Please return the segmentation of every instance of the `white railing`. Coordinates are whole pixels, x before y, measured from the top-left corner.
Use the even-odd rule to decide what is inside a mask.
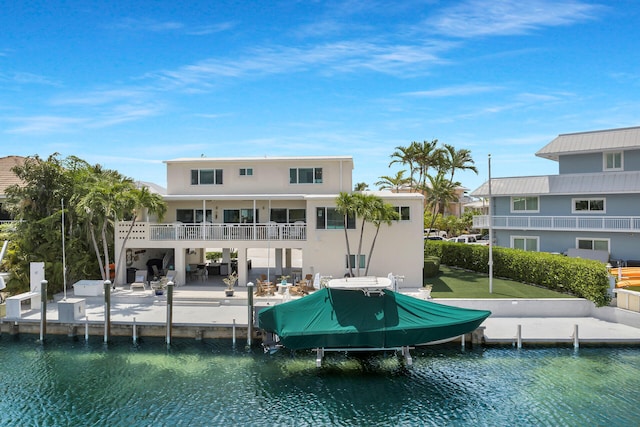
[[[259,240],[263,241],[274,240],[299,241],[306,240],[306,224],[281,224],[277,223],[243,224],[178,224],[136,223],[130,237],[135,240],[170,241],[218,241]],[[118,225],[118,236],[125,236],[130,224],[121,221]]]
[[[640,217],[604,217],[600,216],[596,217],[592,216],[493,216],[493,220],[492,225],[494,229],[542,230],[571,231],[597,231],[620,232],[635,232],[640,231]],[[473,216],[473,228],[485,229],[489,228],[489,216],[485,215]]]

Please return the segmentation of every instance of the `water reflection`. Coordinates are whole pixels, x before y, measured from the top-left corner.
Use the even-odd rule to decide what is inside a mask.
[[[224,425],[339,425],[532,425],[636,425],[640,420],[635,414],[639,403],[636,379],[640,373],[640,350],[636,348],[582,348],[577,352],[570,348],[535,348],[520,350],[509,348],[461,349],[453,347],[430,347],[413,351],[414,366],[407,368],[393,354],[356,357],[341,353],[327,353],[322,368],[315,368],[315,353],[283,351],[267,356],[258,348],[232,347],[230,341],[175,340],[168,349],[161,339],[143,339],[136,345],[124,340],[109,343],[76,341],[64,337],[48,339],[43,345],[25,335],[18,338],[0,336],[5,398],[0,400],[0,425],[9,425],[23,419],[25,425],[65,426],[70,425],[170,425],[211,426]]]

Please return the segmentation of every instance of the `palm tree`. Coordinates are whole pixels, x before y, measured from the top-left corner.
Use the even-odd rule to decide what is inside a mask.
[[[144,211],[148,214],[157,215],[159,221],[162,220],[167,210],[167,206],[163,199],[160,195],[150,192],[148,188],[144,186],[140,188],[135,188],[124,194],[122,202],[126,214],[131,215],[132,219],[124,239],[123,239],[119,256],[118,262],[116,262],[115,278],[116,282],[119,274],[122,257],[125,252],[125,246],[135,225],[138,216]],[[116,285],[114,280],[114,286]]]
[[[366,182],[360,182],[362,183],[357,183],[354,187],[354,191],[366,191],[368,188],[368,184],[364,183]]]
[[[363,194],[354,194],[354,208],[356,216],[361,218],[361,223],[359,241],[356,257],[356,276],[360,276],[360,259],[362,252],[362,247],[364,234],[365,224],[374,220],[373,219],[378,217],[377,212],[381,209],[382,201],[380,197],[370,194],[365,195]]]
[[[377,203],[375,212],[370,219],[376,227],[376,231],[373,239],[371,245],[367,260],[365,272],[365,276],[367,276],[369,269],[373,251],[377,238],[381,224],[392,225],[392,221],[399,219],[399,214],[395,207],[388,203]],[[382,202],[381,198],[379,202]]]
[[[426,198],[426,203],[432,205],[432,222],[429,229],[433,229],[434,224],[439,210],[443,210],[446,204],[456,199],[455,190],[461,183],[451,181],[445,177],[445,170],[441,170],[434,176],[428,176],[430,183],[429,188],[425,188]]]
[[[348,218],[355,215],[356,205],[355,207],[354,195],[344,192],[340,192],[338,197],[336,199],[336,210],[339,214],[343,215],[343,226],[345,238],[347,254],[347,265],[350,275],[353,275],[353,266],[351,265],[350,254],[350,247],[347,229],[348,223]]]
[[[427,177],[429,174],[429,169],[440,162],[441,152],[436,147],[439,140],[435,139],[430,142],[424,140],[422,143],[414,142],[411,143],[411,151],[414,155],[415,160],[418,166],[419,177],[417,183],[418,187],[424,187],[426,183]]]
[[[400,163],[409,167],[409,174],[410,172],[409,180],[412,190],[414,182],[413,178],[414,174],[417,168],[416,163],[415,143],[412,143],[410,146],[406,147],[399,146],[395,148],[395,150],[390,156],[393,160],[389,163],[389,167],[396,163]]]
[[[401,188],[410,183],[410,178],[404,177],[405,170],[399,170],[394,177],[388,176],[381,176],[379,181],[377,181],[374,185],[378,186],[379,190],[384,190],[388,189],[394,192],[398,192]]]
[[[113,226],[117,218],[122,218],[126,212],[127,202],[127,193],[135,188],[132,180],[124,177],[116,171],[103,169],[99,164],[87,170],[84,192],[76,202],[76,211],[79,216],[84,216],[103,279],[107,280],[110,276],[109,267],[109,241],[109,235],[113,235]],[[95,231],[99,233],[102,246],[102,255],[99,246],[99,242]]]
[[[467,149],[456,150],[452,145],[444,144],[443,152],[445,153],[445,160],[450,171],[450,180],[453,181],[454,174],[456,170],[470,170],[478,174],[478,171],[471,156],[471,151]]]

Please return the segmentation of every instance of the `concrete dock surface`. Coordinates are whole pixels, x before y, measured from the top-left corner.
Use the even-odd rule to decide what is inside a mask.
[[[605,344],[640,344],[640,313],[635,313],[612,307],[606,307],[609,318],[620,310],[624,312],[625,318],[631,316],[632,322],[608,321],[589,315],[563,317],[559,316],[525,316],[493,314],[480,326],[484,328],[484,343],[489,344],[516,344],[519,335],[521,343],[573,343],[577,331],[580,343]],[[247,287],[237,286],[233,297],[226,297],[222,285],[199,284],[175,287],[173,299],[172,324],[205,327],[232,327],[247,328],[249,317]],[[156,296],[152,290],[133,290],[118,288],[111,292],[110,320],[112,324],[166,325],[167,315],[167,295]],[[47,304],[46,322],[59,323],[59,303],[78,298],[84,299],[85,316],[74,321],[80,325],[86,322],[104,322],[105,316],[104,296],[75,296],[72,291],[65,296],[60,294]],[[254,297],[254,305],[262,307],[286,302],[291,297],[277,292],[274,296]],[[19,319],[3,318],[2,322],[39,322],[41,318],[39,308],[35,306],[32,310],[24,311]],[[432,302],[465,306],[464,302],[440,299],[432,300]],[[490,303],[475,299],[470,303],[481,306]],[[539,300],[540,305],[550,304],[549,300]],[[415,291],[406,293],[415,296]]]

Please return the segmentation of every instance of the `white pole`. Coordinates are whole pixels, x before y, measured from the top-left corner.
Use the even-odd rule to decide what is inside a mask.
[[[489,258],[488,262],[489,272],[489,293],[492,293],[493,285],[493,243],[492,210],[492,199],[491,176],[491,154],[488,154],[488,170],[489,202],[488,214],[489,218]]]
[[[66,300],[67,295],[66,294],[67,290],[66,275],[66,266],[65,243],[65,235],[64,212],[64,198],[61,201],[61,205],[62,221],[61,219],[62,227],[62,249],[63,271],[63,288],[64,292],[63,300]]]

